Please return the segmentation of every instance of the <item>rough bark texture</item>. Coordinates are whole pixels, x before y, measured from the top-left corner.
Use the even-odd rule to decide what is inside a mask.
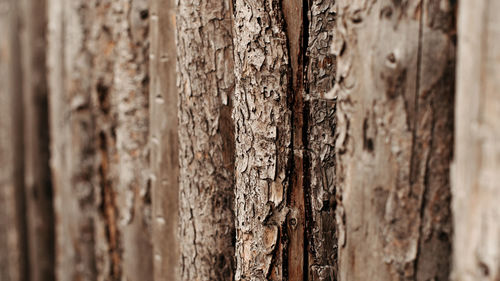
[[[309,177],[306,181],[309,185],[308,190],[309,196],[307,205],[309,214],[308,237],[308,251],[309,257],[308,280],[317,281],[336,281],[337,267],[337,238],[335,218],[335,155],[334,142],[336,121],[335,120],[335,100],[328,95],[335,84],[335,57],[330,51],[335,35],[335,25],[336,13],[335,0],[312,0],[308,11],[309,25],[307,47],[307,66],[306,79],[307,87],[305,108],[307,136],[307,161]]]
[[[87,6],[91,13],[84,20],[91,25],[86,34],[88,38],[88,47],[92,55],[91,91],[92,95],[93,113],[96,119],[95,130],[97,155],[95,185],[96,203],[98,207],[98,213],[96,217],[96,238],[97,280],[153,280],[153,267],[151,237],[151,206],[148,137],[149,133],[148,110],[149,97],[148,56],[148,33],[149,19],[148,0],[86,1],[82,7]]]
[[[500,128],[499,124],[500,116],[500,34],[499,25],[500,1],[484,0],[482,1],[460,1],[458,32],[459,43],[457,77],[456,129],[455,154],[453,177],[454,242],[454,268],[453,280],[460,281],[500,280],[500,262],[499,258],[500,242],[500,226],[499,222],[500,212],[498,201],[500,194],[499,178],[500,164]]]
[[[339,280],[447,280],[449,272],[451,223],[450,211],[449,164],[452,155],[454,78],[454,1],[425,0],[421,1],[355,1],[339,0],[338,41],[334,49],[338,55],[337,82],[333,96],[338,95],[337,114],[339,130],[336,142],[338,189],[337,222],[339,226]]]
[[[177,42],[179,105],[179,132],[180,192],[179,196],[180,208],[181,280],[234,280],[234,274],[234,189],[233,178],[234,162],[234,128],[231,118],[231,101],[234,90],[233,52],[231,31],[232,27],[231,14],[232,1],[194,1],[178,1],[177,28]]]
[[[30,251],[30,280],[35,281],[54,280],[55,252],[54,213],[52,199],[52,187],[49,163],[49,140],[48,99],[46,61],[47,2],[43,0],[37,1],[20,1],[20,16],[22,23],[21,37],[23,93],[24,105],[23,109],[24,125],[25,171],[24,179],[26,196],[28,239]]]
[[[233,117],[235,121],[236,162],[236,255],[237,261],[236,280],[282,280],[287,278],[287,236],[286,221],[289,210],[289,182],[288,167],[291,163],[291,113],[287,99],[287,94],[290,77],[286,36],[283,30],[282,12],[278,2],[265,0],[235,0],[235,32],[234,36],[236,87],[234,102]]]
[[[24,161],[24,156],[22,144],[23,139],[22,124],[22,109],[21,66],[19,47],[19,18],[17,1],[11,0],[0,0],[0,7],[0,105],[0,229],[0,281],[23,281],[28,279],[29,271],[26,240],[26,233],[24,207],[23,165]]]
[[[153,220],[152,224],[153,228],[152,239],[154,250],[154,280],[175,281],[179,280],[178,271],[178,266],[180,258],[178,233],[179,213],[179,186],[178,181],[179,175],[177,103],[176,70],[175,17],[175,2],[171,0],[151,0],[150,31],[151,46],[150,51],[150,92],[149,96],[150,114],[150,126],[151,172]]]
[[[54,208],[56,215],[56,280],[96,280],[96,273],[94,249],[94,196],[92,182],[92,178],[94,167],[94,146],[95,138],[93,132],[94,121],[91,115],[91,91],[89,77],[92,73],[90,55],[86,45],[86,36],[89,26],[85,19],[89,13],[88,7],[81,1],[48,0],[48,66],[50,126],[51,144],[51,165],[54,193]]]

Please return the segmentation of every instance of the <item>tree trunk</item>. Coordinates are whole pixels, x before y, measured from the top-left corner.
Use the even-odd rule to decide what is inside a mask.
[[[307,153],[306,163],[309,169],[306,181],[308,207],[307,214],[309,223],[308,230],[308,245],[309,259],[308,280],[317,281],[321,280],[328,281],[336,281],[337,269],[337,238],[335,216],[335,196],[336,192],[335,183],[335,151],[334,142],[336,122],[335,117],[335,101],[329,94],[335,83],[336,58],[330,50],[335,34],[336,5],[334,0],[312,0],[308,11],[309,23],[307,47],[307,70],[306,75],[307,93],[304,111],[306,115]]]
[[[152,190],[153,226],[152,239],[154,250],[154,280],[174,281],[179,280],[178,267],[180,258],[178,232],[179,219],[178,215],[179,205],[179,167],[177,111],[176,62],[175,28],[175,2],[171,0],[151,0],[150,33],[150,95],[149,103],[150,109],[150,137],[152,184]]]
[[[234,31],[236,84],[233,114],[235,125],[236,153],[235,159],[236,171],[236,196],[235,200],[236,216],[236,257],[237,261],[236,280],[281,280],[287,278],[287,218],[290,203],[288,196],[290,190],[289,167],[292,162],[292,146],[291,111],[288,104],[288,88],[291,75],[288,59],[287,38],[283,30],[282,11],[276,2],[264,0],[241,1],[237,0],[235,4],[235,26]],[[295,225],[298,221],[290,219],[291,223]]]
[[[234,159],[234,129],[231,117],[231,104],[234,88],[231,6],[231,1],[179,1],[177,9],[177,56],[179,99],[179,134],[180,192],[179,196],[180,208],[180,218],[181,280],[234,280],[234,215],[233,211],[234,197],[233,181]]]
[[[46,8],[47,2],[43,0],[37,1],[25,1],[20,1],[20,19],[23,23],[23,28],[21,34],[22,65],[23,93],[24,105],[23,109],[24,125],[25,169],[24,181],[26,190],[26,197],[28,236],[28,240],[30,251],[30,281],[45,281],[54,280],[55,250],[54,213],[52,199],[52,187],[49,163],[49,143],[48,96],[46,69],[46,31],[47,27]]]
[[[498,123],[500,116],[500,97],[499,93],[500,83],[500,34],[499,25],[500,1],[460,1],[458,32],[459,44],[457,76],[456,130],[455,155],[453,174],[453,182],[454,238],[454,269],[453,280],[460,281],[500,280],[500,262],[498,258],[500,247],[500,234],[499,225],[500,209],[498,203],[500,192],[499,185],[500,157],[500,127]]]
[[[87,2],[91,13],[85,20],[91,25],[87,32],[88,40],[87,44],[92,56],[91,89],[94,115],[96,119],[95,128],[97,159],[97,170],[95,182],[98,210],[96,218],[96,248],[98,280],[153,280],[151,233],[151,185],[149,167],[148,137],[149,133],[149,111],[148,40],[149,13],[148,0],[96,1]]]
[[[20,54],[19,49],[20,45],[19,38],[19,13],[17,1],[11,0],[0,0],[0,48],[0,168],[0,247],[1,251],[0,258],[0,280],[11,281],[23,281],[29,279],[29,271],[25,216],[23,175],[24,155],[22,144],[23,140],[22,119],[22,80]]]
[[[54,208],[56,215],[56,280],[96,280],[96,275],[94,239],[95,234],[93,220],[95,214],[94,205],[93,177],[95,156],[95,150],[94,143],[96,139],[93,132],[94,120],[91,114],[91,85],[88,77],[91,73],[91,57],[86,45],[87,41],[86,34],[90,24],[85,19],[89,14],[89,7],[81,1],[48,0],[48,70],[51,152],[51,164],[54,194]]]
[[[339,255],[339,280],[447,280],[449,272],[451,223],[450,216],[449,164],[452,153],[454,82],[454,1],[427,0],[423,1],[355,1],[339,0],[338,41],[334,49],[338,55],[337,84],[333,95],[338,95],[337,114],[339,130],[336,142],[337,158],[338,207],[337,212]]]

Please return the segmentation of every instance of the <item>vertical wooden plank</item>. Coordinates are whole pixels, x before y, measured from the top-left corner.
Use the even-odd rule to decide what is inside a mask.
[[[500,172],[500,91],[500,27],[500,2],[493,0],[484,0],[480,1],[459,1],[457,92],[455,121],[456,131],[453,177],[454,247],[453,281],[481,281],[498,280],[500,276],[500,260],[498,259],[500,246],[500,226],[499,222],[500,212],[499,204],[500,192],[499,178]]]
[[[94,221],[95,210],[93,186],[93,177],[95,153],[93,132],[94,120],[91,113],[91,92],[89,78],[91,67],[90,55],[86,45],[85,31],[89,27],[84,20],[89,8],[81,1],[48,0],[48,45],[47,54],[49,97],[49,105],[51,152],[50,162],[53,182],[55,219],[56,245],[56,280],[96,280],[96,268],[94,236]]]
[[[37,1],[24,0],[19,2],[22,27],[21,35],[23,94],[24,140],[25,160],[25,171],[24,180],[26,191],[27,223],[28,231],[28,240],[30,251],[30,280],[36,281],[49,280],[54,280],[55,248],[54,217],[52,199],[52,187],[49,163],[49,142],[48,97],[46,69],[47,12],[46,7],[47,2],[43,0]]]
[[[88,7],[90,13],[83,19],[88,26],[86,35],[88,39],[87,47],[91,55],[90,89],[92,97],[92,110],[95,120],[93,131],[96,138],[94,143],[96,150],[94,188],[98,208],[95,218],[96,240],[97,280],[151,280],[153,276],[153,258],[151,236],[151,184],[150,180],[148,139],[149,133],[149,44],[148,40],[149,16],[149,0],[125,0],[107,1],[87,1],[82,5]]]
[[[337,113],[338,123],[338,136],[336,141],[338,190],[337,211],[339,254],[339,280],[447,280],[449,276],[451,238],[450,189],[448,172],[452,154],[454,81],[454,1],[421,0],[409,1],[355,1],[339,0],[338,41],[334,49],[338,55],[337,82],[333,96],[338,95]]]
[[[151,153],[152,213],[152,237],[154,257],[154,280],[176,281],[180,279],[179,273],[180,247],[178,236],[179,214],[179,167],[177,105],[178,90],[176,84],[176,55],[175,32],[176,28],[175,9],[175,2],[171,0],[151,0],[150,29],[150,90],[149,94],[150,114],[150,131],[149,142]]]
[[[0,254],[0,279],[7,281],[23,281],[29,279],[28,254],[26,240],[26,231],[23,176],[24,170],[22,104],[22,86],[19,32],[19,12],[17,0],[0,0],[0,7],[0,55],[0,168],[0,246],[2,250]]]

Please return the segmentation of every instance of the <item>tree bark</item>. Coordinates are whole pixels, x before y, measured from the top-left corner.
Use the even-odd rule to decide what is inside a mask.
[[[26,232],[24,190],[23,178],[24,154],[22,144],[23,140],[22,121],[22,83],[21,64],[19,48],[20,44],[18,35],[20,31],[19,12],[17,1],[9,0],[0,0],[0,48],[0,168],[0,248],[2,252],[0,256],[0,279],[7,281],[21,281],[28,280],[29,276],[28,252]]]
[[[500,167],[499,152],[500,127],[498,123],[500,116],[500,98],[498,90],[500,86],[500,34],[499,25],[500,1],[460,1],[458,32],[459,43],[457,77],[456,129],[455,152],[453,178],[454,242],[454,269],[453,280],[460,281],[498,280],[500,276],[500,262],[498,258],[500,243],[499,221],[500,211],[498,200],[500,193],[498,182]]]
[[[283,30],[282,12],[276,1],[256,0],[249,1],[237,0],[235,4],[235,16],[234,31],[236,88],[235,93],[233,115],[235,123],[236,154],[235,158],[236,172],[236,257],[237,261],[236,280],[281,280],[287,278],[287,216],[289,212],[289,199],[290,181],[287,168],[293,160],[291,146],[292,137],[291,112],[288,102],[288,88],[291,74],[288,61],[287,38]]]
[[[177,55],[179,98],[179,134],[180,192],[179,196],[180,214],[181,280],[234,280],[234,215],[233,211],[234,197],[233,171],[234,167],[234,128],[231,118],[232,97],[234,90],[233,48],[231,31],[232,27],[232,1],[179,1],[177,9]]]
[[[56,215],[56,265],[55,274],[57,280],[96,280],[96,266],[94,242],[95,233],[94,228],[95,205],[94,200],[93,181],[95,154],[94,142],[96,141],[93,130],[95,123],[91,110],[91,88],[89,76],[92,72],[90,52],[87,47],[87,32],[89,28],[89,22],[85,20],[89,13],[89,6],[82,1],[48,0],[48,75],[51,149],[51,165],[54,193],[54,208]]]
[[[336,102],[329,94],[335,84],[336,58],[330,50],[335,37],[336,4],[334,0],[312,0],[308,9],[309,21],[306,62],[307,66],[306,79],[307,91],[305,96],[306,134],[307,147],[306,164],[309,170],[306,178],[308,207],[306,213],[309,221],[308,230],[308,280],[318,280],[332,281],[336,280],[337,270],[337,237],[335,217],[335,197],[336,193],[335,180],[335,150],[334,143],[336,122],[335,113],[335,106]]]
[[[338,95],[337,114],[339,130],[336,142],[338,191],[337,212],[339,255],[339,280],[447,280],[449,275],[451,226],[450,217],[449,163],[452,154],[454,83],[454,1],[387,1],[354,1],[339,0],[339,37],[334,49],[338,56],[337,83],[333,95]]]
[[[91,25],[87,32],[89,49],[92,55],[92,64],[91,85],[93,112],[96,119],[94,131],[96,137],[97,155],[95,185],[96,203],[99,208],[95,221],[96,235],[97,280],[153,280],[153,268],[151,236],[151,183],[150,179],[148,139],[149,131],[149,84],[148,65],[149,45],[147,40],[149,23],[148,0],[98,1],[87,2],[91,13],[85,20]]]
[[[52,187],[49,163],[49,142],[48,95],[46,69],[47,12],[46,8],[47,2],[43,0],[37,1],[25,1],[20,1],[20,20],[22,21],[21,48],[23,91],[24,142],[25,154],[25,173],[24,178],[26,197],[28,240],[30,251],[30,281],[54,280],[55,252],[54,213],[52,199]]]
[[[150,114],[150,137],[152,184],[152,191],[153,225],[152,239],[154,250],[154,280],[174,281],[179,280],[179,263],[180,257],[178,233],[179,217],[179,146],[177,112],[177,100],[178,90],[176,84],[176,72],[175,15],[175,2],[171,0],[152,0],[151,5],[150,28],[150,92],[149,96]]]

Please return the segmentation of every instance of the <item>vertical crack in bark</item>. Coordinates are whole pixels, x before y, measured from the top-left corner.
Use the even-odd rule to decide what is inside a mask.
[[[106,224],[106,237],[108,241],[110,260],[110,274],[113,281],[119,281],[121,278],[121,261],[119,245],[119,234],[117,224],[117,218],[114,193],[108,179],[109,166],[107,146],[107,139],[105,133],[101,132],[99,135],[99,146],[101,161],[99,168],[99,177],[101,192],[102,204],[100,208]]]
[[[307,152],[304,140],[307,140],[306,129],[304,125],[306,117],[304,110],[304,97],[305,93],[304,78],[304,71],[305,51],[304,46],[307,46],[307,33],[306,18],[307,0],[285,0],[282,4],[282,8],[286,25],[287,48],[289,55],[289,82],[287,96],[290,102],[291,116],[291,150],[289,172],[291,183],[289,194],[289,203],[290,211],[287,217],[286,231],[290,239],[288,247],[284,252],[284,260],[287,260],[287,280],[303,280],[306,275],[308,253],[307,249],[306,230],[307,223],[306,218],[306,196],[305,175],[307,171],[304,163]]]

